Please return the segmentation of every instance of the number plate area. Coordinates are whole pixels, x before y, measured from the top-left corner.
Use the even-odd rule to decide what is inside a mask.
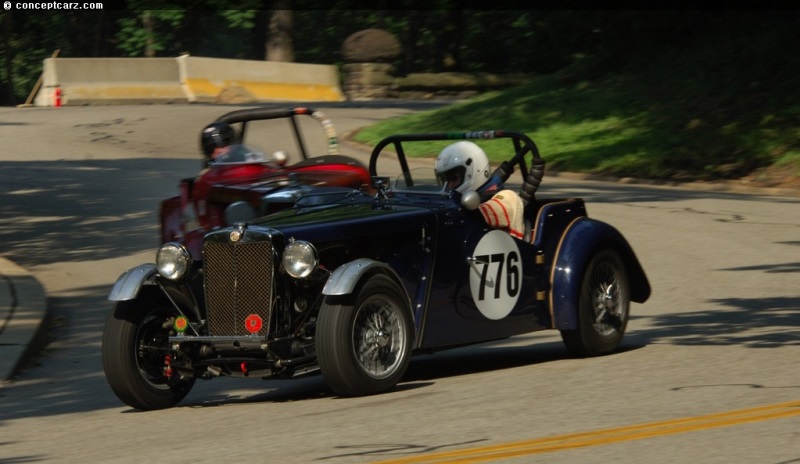
[[[473,300],[480,312],[489,319],[496,320],[502,319],[509,315],[515,306],[519,297],[523,273],[518,246],[508,233],[494,229],[481,238],[472,256],[467,259],[470,266],[470,289]]]

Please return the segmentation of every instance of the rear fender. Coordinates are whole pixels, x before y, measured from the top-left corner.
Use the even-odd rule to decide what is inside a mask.
[[[638,303],[644,303],[650,296],[651,288],[643,268],[628,242],[617,229],[606,223],[583,216],[573,221],[566,229],[557,248],[550,280],[551,285],[550,304],[555,329],[563,330],[578,329],[578,300],[584,271],[593,255],[601,249],[610,248],[618,252],[626,267],[631,289],[631,300]]]

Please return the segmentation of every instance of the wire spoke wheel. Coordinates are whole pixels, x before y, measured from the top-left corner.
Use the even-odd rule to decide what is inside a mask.
[[[328,298],[321,306],[316,329],[317,356],[320,368],[329,386],[338,394],[345,396],[369,395],[392,389],[404,375],[411,358],[414,326],[407,297],[399,286],[390,278],[380,273],[368,278],[355,292],[346,304],[341,298]]]
[[[172,355],[168,341],[170,326],[169,322],[178,314],[175,309],[146,297],[140,297],[134,300],[118,302],[107,318],[106,325],[103,335],[102,357],[105,374],[110,387],[123,402],[134,408],[144,410],[162,409],[174,406],[188,394],[196,379],[182,375],[172,368]]]
[[[171,376],[165,371],[169,364],[168,345],[169,330],[163,327],[165,321],[169,319],[171,315],[156,310],[146,316],[136,330],[134,341],[136,345],[136,364],[142,378],[154,388],[159,389],[169,389],[170,385],[180,382],[179,376]]]
[[[593,321],[595,330],[604,337],[610,337],[624,325],[628,313],[622,308],[621,293],[621,285],[618,279],[622,272],[614,261],[602,261],[594,268],[589,279],[589,298],[593,303],[594,316]]]
[[[624,335],[629,315],[630,289],[625,265],[617,252],[610,249],[604,249],[596,253],[591,259],[585,270],[578,300],[578,329],[561,330],[562,338],[569,351],[580,356],[595,356],[610,353],[618,348]]]
[[[373,378],[380,379],[384,378],[392,373],[402,359],[406,341],[405,327],[401,319],[397,308],[392,307],[393,303],[379,296],[374,296],[365,301],[358,309],[353,327],[353,344],[356,358],[364,371]]]

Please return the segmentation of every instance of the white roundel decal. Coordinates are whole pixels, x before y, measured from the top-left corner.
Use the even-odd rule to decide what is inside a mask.
[[[470,260],[470,288],[473,299],[480,312],[489,319],[496,320],[504,318],[512,311],[518,299],[522,282],[522,265],[518,248],[513,238],[506,232],[498,230],[492,230],[483,236],[476,247]]]

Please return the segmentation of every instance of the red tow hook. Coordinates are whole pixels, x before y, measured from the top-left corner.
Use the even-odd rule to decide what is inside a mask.
[[[167,379],[171,379],[173,372],[171,365],[172,358],[169,354],[165,356],[163,373],[164,375]]]
[[[240,365],[240,368],[244,376],[248,376],[248,371],[247,364],[246,362],[242,362]]]

